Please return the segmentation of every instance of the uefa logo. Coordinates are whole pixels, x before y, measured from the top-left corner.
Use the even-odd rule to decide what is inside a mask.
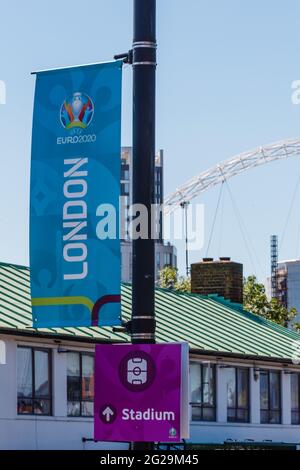
[[[177,432],[175,428],[173,426],[169,431],[169,437],[175,437],[177,436]]]
[[[75,128],[86,129],[92,121],[94,113],[94,105],[91,99],[87,94],[79,92],[75,92],[73,95],[65,99],[61,107],[60,112],[60,120],[64,128],[68,130]]]

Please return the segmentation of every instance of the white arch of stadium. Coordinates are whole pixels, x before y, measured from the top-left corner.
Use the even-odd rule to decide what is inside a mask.
[[[300,139],[288,139],[264,146],[261,146],[253,150],[241,153],[223,162],[216,165],[192,178],[174,192],[165,198],[164,203],[165,214],[172,212],[176,207],[189,202],[203,192],[227,180],[232,177],[252,168],[277,160],[282,160],[292,156],[300,156]]]

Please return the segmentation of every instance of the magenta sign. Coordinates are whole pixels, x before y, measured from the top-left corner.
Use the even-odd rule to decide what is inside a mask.
[[[131,345],[96,345],[95,375],[95,399],[94,420],[95,426],[94,439],[100,441],[148,441],[177,442],[187,436],[188,402],[187,394],[188,378],[188,352],[187,343],[181,344]]]

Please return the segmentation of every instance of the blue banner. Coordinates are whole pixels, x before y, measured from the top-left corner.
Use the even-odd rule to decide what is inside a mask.
[[[33,122],[31,172],[30,239],[31,292],[33,312],[33,326],[37,328],[46,327],[109,326],[120,325],[120,246],[119,229],[121,99],[122,62],[116,62],[75,67],[37,73]],[[110,229],[106,219],[110,215]]]

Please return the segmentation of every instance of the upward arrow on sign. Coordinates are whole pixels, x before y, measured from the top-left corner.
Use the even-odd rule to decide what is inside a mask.
[[[112,416],[113,418],[114,413],[112,409],[108,406],[107,406],[102,413],[108,423],[111,419]]]

